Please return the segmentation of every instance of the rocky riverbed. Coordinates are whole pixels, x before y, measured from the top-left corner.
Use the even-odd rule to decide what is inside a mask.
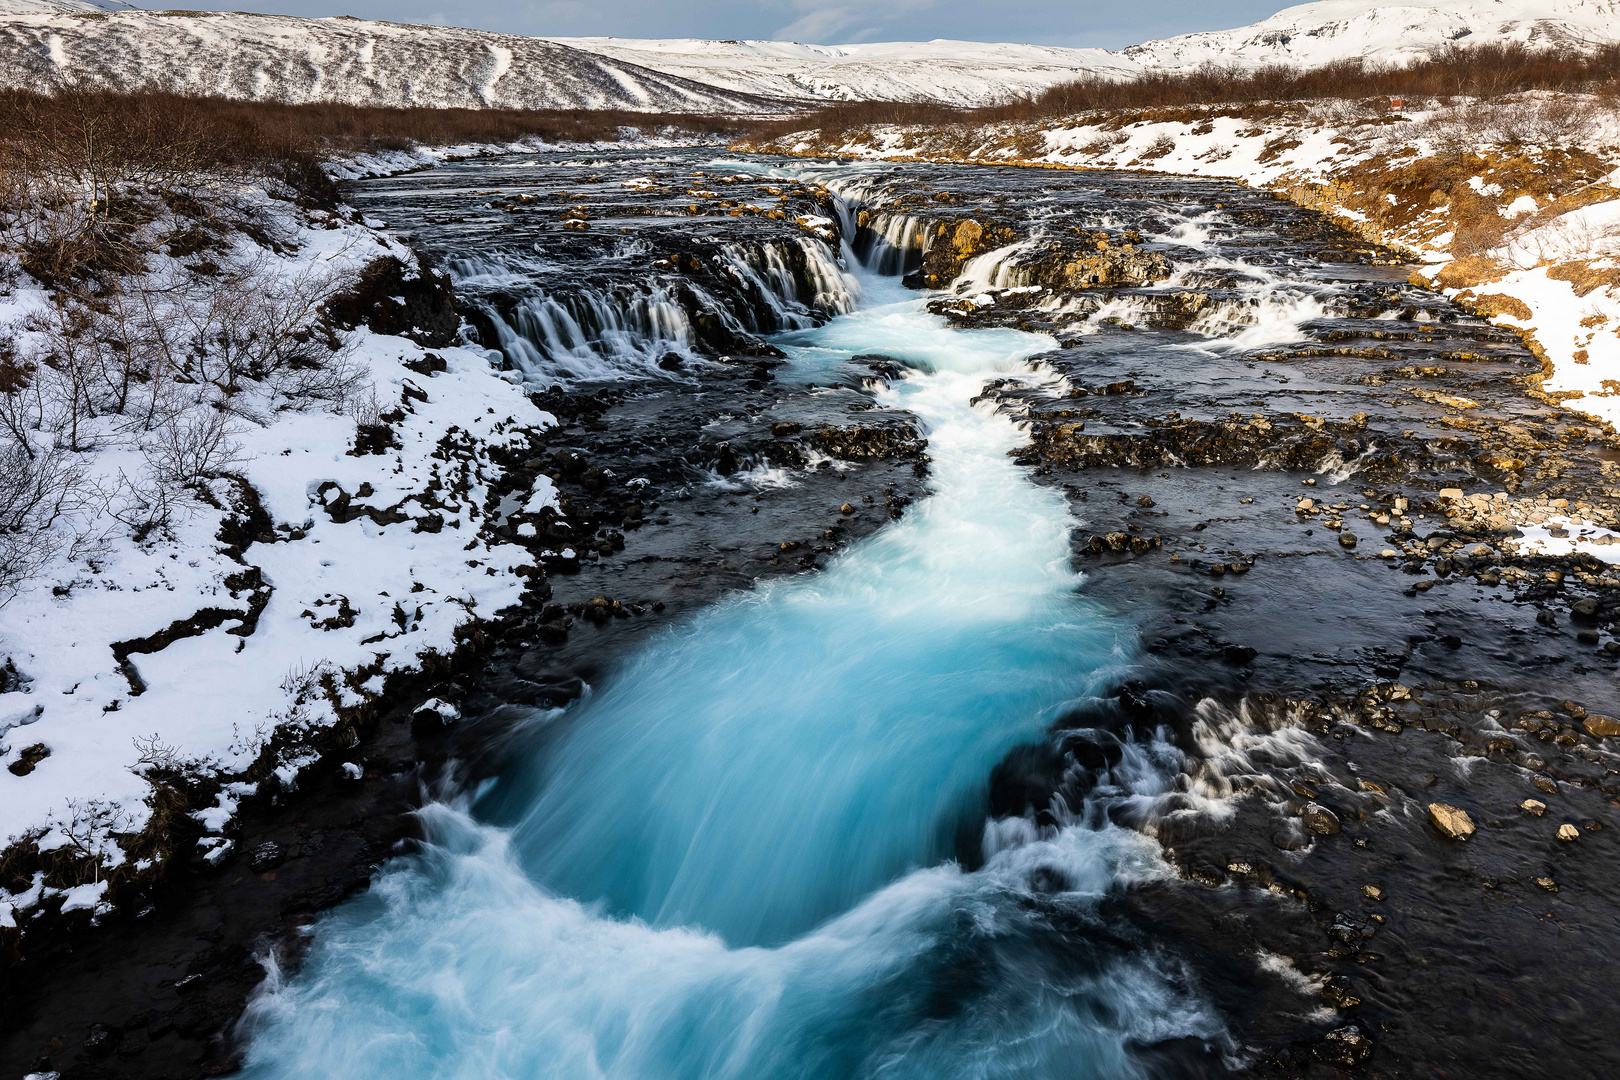
[[[988,381],[975,402],[1025,425],[1015,461],[1070,500],[1082,587],[1139,647],[1123,675],[997,766],[958,846],[964,867],[982,863],[985,818],[1056,831],[1085,805],[1157,840],[1174,875],[1110,892],[1106,903],[1140,948],[1175,955],[1231,1033],[1217,1058],[1168,1044],[1144,1050],[1150,1070],[1305,1075],[1576,1075],[1616,1068],[1611,995],[1620,794],[1620,590],[1616,434],[1559,408],[1538,390],[1539,364],[1517,340],[1410,283],[1399,258],[1289,203],[1214,180],[946,166],[797,169],[684,153],[496,158],[355,185],[348,197],[448,268],[469,333],[558,420],[516,461],[505,537],[530,549],[537,567],[522,609],[493,629],[476,665],[430,678],[367,736],[362,784],[322,781],[245,817],[234,857],[123,926],[89,929],[31,967],[26,994],[10,997],[0,1061],[74,1077],[228,1073],[241,1049],[230,1028],[271,950],[296,967],[303,924],[354,890],[413,830],[405,812],[424,797],[502,774],[526,739],[523,718],[571,703],[659,629],[769,575],[812,573],[844,545],[882,528],[928,492],[928,431],[872,393],[905,370],[885,355],[856,356],[813,382],[787,374],[779,336],[823,322],[856,303],[838,249],[936,292],[930,307],[951,325],[1045,332],[1054,346],[1031,361],[1038,377]],[[1148,793],[1120,769],[1157,735],[1173,749],[1169,784]],[[548,483],[561,497],[532,516],[519,504]],[[334,514],[362,513],[363,493],[326,500]]]

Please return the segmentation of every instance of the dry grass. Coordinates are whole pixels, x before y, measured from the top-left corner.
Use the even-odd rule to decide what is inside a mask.
[[[1353,58],[1310,70],[1274,64],[1254,69],[1208,66],[1188,73],[1148,72],[1126,80],[1090,75],[1007,105],[980,109],[962,109],[927,103],[852,102],[832,105],[806,116],[759,124],[755,137],[761,142],[794,131],[817,129],[829,137],[872,125],[941,126],[1032,122],[1084,113],[1180,110],[1216,106],[1256,109],[1272,103],[1308,101],[1362,103],[1364,111],[1385,111],[1391,97],[1447,103],[1457,97],[1486,100],[1528,91],[1595,93],[1612,101],[1620,101],[1620,46],[1608,46],[1583,55],[1565,50],[1535,50],[1514,44],[1455,48],[1407,67],[1384,65]]]
[[[359,107],[339,104],[294,105],[195,97],[158,90],[121,92],[65,85],[50,92],[0,91],[0,169],[71,157],[82,158],[93,146],[100,161],[120,170],[125,178],[162,188],[174,174],[226,170],[274,174],[310,196],[328,200],[334,195],[320,168],[320,160],[335,153],[399,149],[421,144],[505,143],[529,138],[547,141],[616,141],[630,131],[694,135],[742,135],[751,122],[738,118],[603,111],[541,111]]]

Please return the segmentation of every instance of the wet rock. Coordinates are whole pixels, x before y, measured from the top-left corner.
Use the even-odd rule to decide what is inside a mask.
[[[254,848],[249,857],[249,867],[256,873],[262,873],[270,870],[278,866],[285,861],[286,855],[282,846],[274,842],[266,842]]]
[[[1520,809],[1535,816],[1542,816],[1546,810],[1546,804],[1538,800],[1526,798],[1519,805]]]
[[[1443,833],[1454,840],[1465,841],[1476,832],[1475,826],[1467,812],[1448,804],[1438,803],[1430,803],[1427,809],[1431,822]]]
[[[1318,835],[1333,835],[1341,832],[1341,825],[1338,817],[1332,811],[1317,803],[1312,802],[1306,804],[1301,813],[1301,822],[1309,831]]]
[[[1586,717],[1582,723],[1592,735],[1611,737],[1620,737],[1620,719],[1607,716],[1594,714]]]
[[[1580,838],[1580,830],[1574,825],[1569,823],[1565,823],[1560,825],[1556,833],[1557,839],[1562,842],[1574,842]]]
[[[1272,835],[1271,841],[1274,846],[1283,851],[1299,851],[1307,849],[1311,843],[1310,837],[1298,822],[1289,821]]]
[[[1349,1025],[1326,1033],[1312,1052],[1322,1062],[1345,1066],[1356,1065],[1366,1060],[1373,1051],[1373,1043],[1356,1025]]]

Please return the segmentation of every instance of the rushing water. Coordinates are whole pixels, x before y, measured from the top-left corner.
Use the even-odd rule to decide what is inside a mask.
[[[1070,519],[1061,494],[1034,485],[1006,454],[1020,439],[1011,420],[969,404],[989,377],[1036,377],[1023,362],[1052,341],[1015,330],[954,331],[893,278],[866,271],[858,281],[859,307],[820,326],[781,335],[791,366],[780,377],[810,381],[856,353],[880,353],[905,362],[910,374],[879,394],[928,426],[932,496],[818,573],[764,585],[665,633],[564,716],[535,718],[550,733],[532,759],[479,800],[438,802],[423,809],[424,848],[383,868],[369,893],[323,919],[298,977],[272,981],[253,1007],[246,1076],[439,1077],[1118,1077],[1141,1070],[1136,1048],[1183,1037],[1219,1042],[1222,1030],[1177,962],[1108,919],[1107,895],[1165,872],[1151,840],[1110,822],[1101,805],[1072,807],[1056,827],[983,820],[988,775],[1013,747],[1034,741],[1132,655],[1131,634],[1086,600],[1068,560]],[[1165,784],[1148,748],[1127,748],[1115,797],[1158,791]],[[880,244],[871,263],[897,273],[907,260]],[[983,849],[970,871],[954,859],[966,835]]]

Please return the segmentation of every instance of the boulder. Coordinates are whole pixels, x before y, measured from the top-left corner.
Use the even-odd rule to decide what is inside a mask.
[[[1586,717],[1583,723],[1587,730],[1594,735],[1601,736],[1620,737],[1620,720],[1604,715],[1593,714]]]
[[[1467,812],[1459,808],[1444,803],[1432,803],[1427,807],[1431,822],[1443,833],[1455,840],[1465,841],[1476,832],[1475,826]]]
[[[1337,816],[1330,810],[1314,802],[1306,804],[1301,813],[1301,820],[1306,829],[1318,835],[1333,835],[1341,832],[1341,825]]]

